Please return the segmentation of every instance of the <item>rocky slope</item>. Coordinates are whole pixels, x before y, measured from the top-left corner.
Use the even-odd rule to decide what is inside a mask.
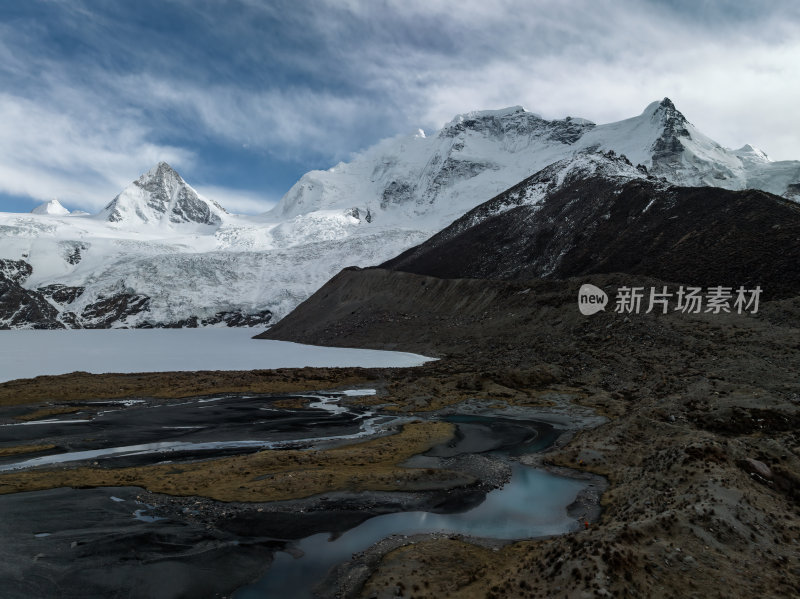
[[[791,597],[800,582],[797,542],[800,537],[800,389],[796,374],[799,367],[800,299],[767,300],[756,315],[660,313],[622,315],[609,310],[586,318],[577,309],[578,288],[586,279],[512,281],[469,279],[444,279],[381,269],[348,269],[266,333],[265,337],[314,343],[423,351],[443,358],[411,373],[397,373],[389,387],[391,400],[406,411],[432,410],[462,398],[488,397],[498,406],[515,402],[552,407],[551,397],[571,396],[576,406],[588,406],[609,418],[608,423],[582,432],[567,444],[539,458],[523,458],[548,468],[565,467],[603,474],[609,481],[599,522],[571,535],[490,548],[448,535],[405,539],[383,555],[355,556],[350,568],[340,568],[342,596],[385,598],[413,592],[414,597],[577,597],[600,596],[659,597]],[[661,286],[664,281],[621,274],[598,274],[591,279],[609,295],[622,286]]]
[[[623,156],[594,154],[555,164],[473,210],[424,243],[381,265],[385,268],[440,277],[522,279],[545,277],[557,278],[615,272],[646,275],[672,282],[698,286],[761,287],[765,297],[786,297],[800,292],[800,205],[760,190],[730,191],[716,187],[675,187],[633,168]]]
[[[0,329],[7,329],[21,327],[33,322],[43,329],[63,328],[63,324],[58,320],[58,311],[48,302],[46,297],[38,291],[26,289],[23,285],[30,275],[32,270],[29,264],[24,261],[0,260]]]

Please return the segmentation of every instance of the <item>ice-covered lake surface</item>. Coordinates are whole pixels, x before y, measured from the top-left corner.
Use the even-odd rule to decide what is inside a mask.
[[[360,349],[312,346],[280,341],[251,339],[263,329],[249,328],[202,328],[194,329],[13,330],[0,332],[0,381],[82,371],[93,373],[112,373],[223,370],[244,370],[301,367],[408,367],[420,365],[433,358],[410,353]]]

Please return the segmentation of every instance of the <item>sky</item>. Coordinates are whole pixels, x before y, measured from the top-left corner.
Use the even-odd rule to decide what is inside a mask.
[[[601,124],[638,115],[651,101],[669,97],[693,125],[726,147],[758,146],[774,159],[800,159],[800,4],[792,0],[550,0],[271,0],[138,0],[132,3],[97,0],[30,0],[0,2],[0,211],[26,212],[41,202],[56,198],[68,208],[97,212],[134,179],[161,160],[168,161],[194,188],[236,213],[259,213],[268,210],[305,171],[333,166],[386,137],[437,129],[461,112],[520,105],[547,118],[582,117]]]

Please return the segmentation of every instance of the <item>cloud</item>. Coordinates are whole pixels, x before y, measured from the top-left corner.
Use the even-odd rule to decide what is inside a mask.
[[[121,119],[109,118],[107,114],[95,119],[90,112],[82,118],[80,114],[87,106],[82,100],[76,104],[64,94],[60,103],[55,106],[0,92],[0,122],[8,124],[0,138],[0,189],[7,194],[24,195],[43,200],[56,197],[81,208],[98,209],[110,201],[126,185],[161,159],[183,167],[194,163],[194,156],[186,149],[150,143],[147,129]]]
[[[81,208],[96,210],[158,160],[168,160],[191,181],[194,174],[211,189],[229,194],[231,211],[261,211],[259,189],[236,191],[257,159],[239,167],[243,145],[265,165],[292,163],[300,170],[328,166],[385,137],[440,126],[459,112],[519,104],[546,117],[581,116],[599,123],[635,116],[651,101],[668,95],[699,129],[726,146],[758,145],[774,158],[800,158],[800,114],[794,106],[800,91],[800,6],[792,2],[735,2],[568,0],[561,2],[502,0],[490,4],[476,0],[326,0],[318,2],[235,0],[225,3],[173,0],[101,4],[77,1],[25,3],[28,17],[0,17],[0,122],[5,123],[0,143],[0,192],[43,199],[59,197]]]
[[[228,212],[246,214],[257,214],[266,212],[271,209],[276,205],[280,198],[269,197],[268,195],[257,192],[233,189],[221,186],[215,186],[211,185],[207,186],[202,185],[200,186],[193,186],[199,194],[215,201],[225,208]]]
[[[371,98],[338,94],[303,87],[259,90],[244,90],[233,85],[210,84],[201,86],[190,83],[175,85],[170,81],[148,75],[138,75],[107,81],[118,96],[129,97],[133,94],[141,95],[140,106],[144,106],[151,112],[179,115],[179,120],[199,129],[203,135],[232,144],[256,146],[268,153],[299,158],[311,156],[328,158],[343,157],[350,153],[370,121],[383,117]]]

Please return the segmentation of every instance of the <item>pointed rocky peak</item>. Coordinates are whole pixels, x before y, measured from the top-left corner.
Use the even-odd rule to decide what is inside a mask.
[[[56,198],[47,202],[43,203],[34,208],[31,212],[33,214],[45,215],[62,216],[69,215],[70,211],[63,206]]]
[[[109,222],[120,223],[148,224],[161,223],[193,223],[207,225],[219,225],[226,211],[217,203],[201,196],[167,163],[162,161],[138,178],[104,208],[100,216]]]
[[[669,111],[678,112],[673,102],[667,96],[659,103],[659,107],[664,111]]]
[[[652,120],[662,126],[665,132],[680,135],[689,135],[686,125],[688,122],[684,115],[677,109],[672,101],[667,96],[663,100],[651,103],[644,111],[642,115],[649,115]]]
[[[170,166],[167,162],[162,161],[139,177],[135,183],[141,186],[154,185],[180,185],[185,183],[179,173]]]

